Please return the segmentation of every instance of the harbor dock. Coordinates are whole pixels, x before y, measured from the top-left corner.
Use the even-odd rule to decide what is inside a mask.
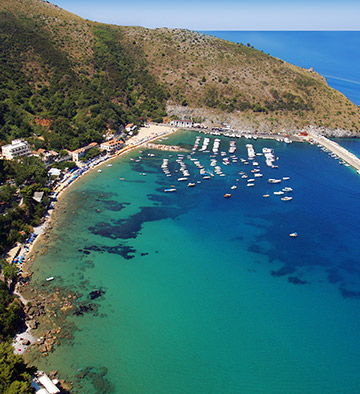
[[[316,143],[326,148],[354,168],[360,175],[360,159],[354,154],[350,152],[345,148],[341,146],[337,143],[323,136],[311,133],[309,135],[312,140]]]

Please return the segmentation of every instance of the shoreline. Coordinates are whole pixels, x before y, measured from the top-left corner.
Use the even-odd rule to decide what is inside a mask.
[[[70,189],[71,184],[75,183],[80,178],[92,172],[92,170],[97,169],[103,164],[107,164],[115,159],[123,156],[127,153],[146,145],[156,140],[174,133],[180,130],[186,130],[186,129],[176,128],[165,125],[163,126],[155,126],[159,132],[155,135],[140,135],[135,136],[128,140],[129,146],[124,150],[96,164],[84,172],[73,181],[61,190],[57,196],[59,204],[66,195],[66,191]],[[38,240],[43,240],[49,227],[51,227],[52,221],[56,219],[56,214],[58,207],[58,203],[56,203],[55,208],[48,211],[45,217],[45,221],[35,229],[39,230],[38,235],[30,246],[27,253],[28,255],[23,267],[24,269],[25,278],[32,276],[31,268],[37,256],[36,247],[38,244]],[[30,338],[24,336],[28,333],[33,341],[32,343],[36,343],[40,340],[31,334],[31,328],[28,328],[25,332],[17,335],[16,345],[14,346],[16,354],[23,354],[29,348],[26,346],[20,351],[16,353],[16,349],[20,349],[21,342]],[[22,303],[30,301],[37,300],[37,294],[33,292],[34,298],[30,297],[30,300],[23,298],[22,289],[17,287],[16,292]],[[275,139],[281,137],[276,135],[258,135],[258,138],[265,139]],[[187,129],[189,131],[206,134],[214,134],[209,130]],[[298,138],[294,139],[290,139],[300,142],[308,142],[307,140]],[[142,128],[146,131],[151,131],[152,127]],[[224,133],[220,133],[221,136],[227,136]],[[30,285],[27,289],[31,289]]]
[[[133,151],[133,150],[165,136],[175,133],[181,129],[166,125],[148,125],[150,126],[140,128],[139,133],[128,140],[129,145],[121,150],[120,152],[106,158],[85,171],[73,181],[62,188],[56,195],[57,202],[60,202],[64,197],[66,193],[78,180],[91,173],[105,163],[109,164],[112,161],[123,156],[127,153]],[[44,217],[44,221],[38,226],[34,228],[34,233],[36,236],[33,242],[31,243],[26,252],[27,258],[24,262],[23,268],[27,268],[33,257],[33,252],[35,247],[39,240],[43,238],[47,228],[51,222],[52,217],[57,205],[53,208],[48,209]],[[25,248],[22,244],[16,244],[6,255],[6,260],[12,260],[16,250]]]
[[[176,127],[165,124],[150,124],[147,126],[141,127],[138,134],[130,138],[127,142],[127,146],[117,153],[102,160],[86,170],[75,179],[60,190],[57,194],[57,202],[60,202],[65,196],[71,185],[75,184],[79,179],[91,173],[105,163],[109,164],[112,161],[142,146],[154,148],[152,143],[158,139],[175,133],[181,130],[185,130],[213,136],[223,136],[232,138],[261,139],[265,139],[276,140],[284,142],[284,134],[265,134],[261,133],[257,134],[239,132],[219,132],[207,129],[185,128]],[[42,240],[47,228],[51,223],[54,211],[56,211],[57,205],[53,208],[48,210],[45,216],[44,222],[33,230],[37,235],[35,239],[30,245],[26,253],[28,257],[24,262],[22,275],[26,278],[32,275],[30,267],[36,257],[35,248],[39,240]],[[292,134],[289,137],[290,142],[311,143],[309,139],[315,135],[314,130],[310,127],[308,138]],[[20,289],[16,288],[16,292],[20,299],[22,297]],[[24,245],[16,246],[11,250],[22,248]],[[360,170],[352,165],[355,170]],[[342,150],[347,150],[341,146]],[[319,144],[320,140],[315,142]],[[297,132],[300,133],[302,129]],[[160,145],[159,149],[162,150]]]
[[[27,306],[29,302],[34,303],[38,305],[44,302],[39,295],[32,292],[31,284],[28,287],[28,281],[32,274],[32,267],[37,256],[36,246],[43,240],[56,217],[56,215],[59,205],[72,185],[79,179],[88,174],[92,173],[102,165],[110,162],[125,155],[125,154],[163,137],[165,137],[176,132],[181,129],[165,125],[148,125],[150,126],[140,128],[139,133],[128,140],[126,148],[118,153],[106,158],[85,171],[72,182],[66,185],[57,195],[57,201],[53,208],[48,209],[44,217],[44,221],[38,226],[34,228],[35,239],[25,248],[25,244],[16,244],[6,255],[6,259],[11,262],[16,255],[24,254],[26,256],[21,266],[21,274],[20,279],[16,286],[13,294],[18,298],[23,306],[24,310],[28,309]],[[42,335],[35,336],[32,332],[35,327],[31,323],[34,318],[26,313],[28,320],[24,320],[25,331],[17,334],[13,339],[12,345],[14,349],[14,353],[24,356],[30,355],[28,351],[38,344],[41,345],[44,341]],[[43,352],[42,356],[46,356]]]

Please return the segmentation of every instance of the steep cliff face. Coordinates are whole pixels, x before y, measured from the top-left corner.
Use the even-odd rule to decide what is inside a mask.
[[[31,137],[33,133],[42,135],[45,142],[55,148],[74,148],[91,140],[100,140],[104,130],[115,129],[123,122],[140,122],[144,119],[160,121],[167,115],[188,116],[216,121],[228,120],[235,125],[270,130],[299,128],[310,124],[322,127],[347,130],[357,133],[360,129],[360,110],[343,95],[328,86],[324,78],[312,70],[305,70],[268,55],[253,48],[182,29],[151,29],[106,25],[85,20],[50,3],[40,0],[0,0],[0,36],[1,46],[0,63],[0,140],[21,136]]]

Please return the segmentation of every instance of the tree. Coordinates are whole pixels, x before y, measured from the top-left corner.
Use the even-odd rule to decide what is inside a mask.
[[[5,280],[9,280],[11,281],[18,277],[18,271],[16,267],[12,264],[2,263],[2,270]]]
[[[26,365],[21,357],[13,353],[13,347],[7,343],[0,343],[0,392],[3,394],[33,394],[33,390],[31,387],[31,374],[35,371]]]

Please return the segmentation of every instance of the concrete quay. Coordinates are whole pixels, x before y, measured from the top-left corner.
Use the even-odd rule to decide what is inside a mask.
[[[323,146],[341,158],[345,162],[355,169],[360,175],[360,160],[357,156],[350,152],[345,148],[341,146],[337,143],[323,136],[318,135],[310,133],[309,135],[314,142]]]

